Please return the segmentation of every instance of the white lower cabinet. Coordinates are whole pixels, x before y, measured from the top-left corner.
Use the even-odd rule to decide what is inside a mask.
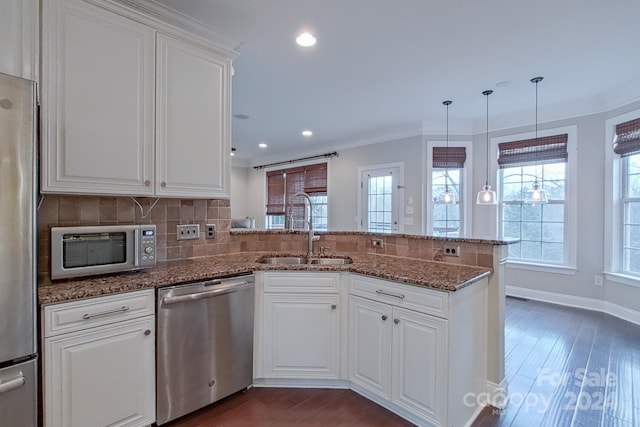
[[[70,325],[69,329],[44,337],[44,377],[45,427],[61,427],[146,426],[155,422],[155,324],[153,298],[153,290],[143,291],[46,306],[43,310],[44,332],[52,329],[48,322],[57,319]],[[142,299],[150,302],[145,309],[138,304]],[[138,314],[132,318],[133,310]],[[82,325],[82,320],[86,321],[87,325]],[[131,309],[136,304],[136,310]]]
[[[476,401],[486,390],[486,280],[454,292],[447,292],[352,274],[349,280],[349,378],[351,388],[420,426],[462,426],[470,424],[482,408]]]
[[[442,417],[442,407],[444,387],[443,368],[444,369],[446,320],[351,295],[350,300],[350,379],[352,383],[436,424],[440,424]]]
[[[255,376],[266,384],[274,384],[273,380],[336,380],[341,378],[341,321],[343,306],[339,289],[340,277],[339,273],[267,272],[259,275],[257,296],[263,300],[256,305],[263,311],[258,314],[256,328],[258,335]]]

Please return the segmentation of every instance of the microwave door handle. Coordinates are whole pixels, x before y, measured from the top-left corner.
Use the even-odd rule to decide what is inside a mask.
[[[137,267],[141,265],[140,262],[140,242],[141,238],[140,235],[141,231],[140,228],[136,228],[135,230],[134,228],[134,266],[136,266]]]

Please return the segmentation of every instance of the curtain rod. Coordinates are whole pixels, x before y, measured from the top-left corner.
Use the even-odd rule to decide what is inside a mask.
[[[338,156],[338,153],[334,151],[335,152],[327,153],[320,155],[312,156],[301,158],[291,160],[272,163],[263,165],[255,166],[254,167],[255,170],[262,169],[269,167],[283,165],[310,160],[324,158],[328,158]]]

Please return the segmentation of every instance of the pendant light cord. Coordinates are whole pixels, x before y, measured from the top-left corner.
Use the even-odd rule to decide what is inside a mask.
[[[449,148],[449,105],[451,105],[453,101],[447,100],[442,102],[446,107],[446,140],[445,163],[445,192],[448,193],[448,170]]]
[[[486,96],[486,155],[485,178],[486,176],[485,182],[485,186],[488,186],[489,158],[489,100],[489,96],[494,92],[491,90],[487,90],[482,93]]]

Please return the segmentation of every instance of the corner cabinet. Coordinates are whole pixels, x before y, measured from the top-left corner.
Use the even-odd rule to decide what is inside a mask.
[[[46,427],[124,426],[139,427],[151,425],[155,420],[155,336],[154,293],[153,289],[46,306],[43,309],[44,352],[43,359],[44,397],[44,418]]]
[[[42,163],[41,192],[51,193],[210,198],[229,198],[230,173],[231,51],[193,41],[188,34],[154,28],[158,22],[122,6],[102,0],[43,0],[42,5]]]
[[[354,274],[349,277],[349,377],[352,389],[418,425],[433,426],[456,426],[469,425],[482,409],[477,400],[486,389],[485,358],[486,334],[486,280],[454,292],[448,292],[392,282]]]

